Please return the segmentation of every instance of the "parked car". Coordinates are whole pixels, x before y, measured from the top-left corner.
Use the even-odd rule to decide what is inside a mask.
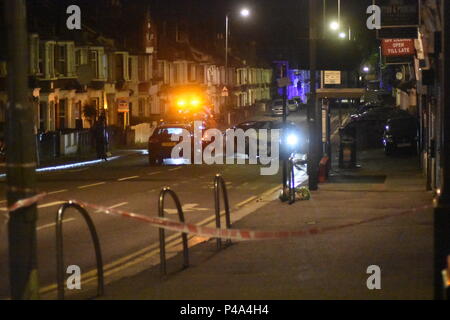
[[[271,112],[272,116],[283,116],[283,100],[281,99],[277,99],[272,102],[271,108]],[[289,108],[287,108],[286,113],[288,116],[289,114]]]
[[[279,141],[280,145],[280,153],[284,154],[289,153],[299,153],[306,154],[307,143],[306,142],[306,137],[299,127],[294,123],[289,122],[285,124],[281,121],[267,121],[254,121],[244,122],[235,126],[230,129],[241,129],[245,131],[251,129],[255,129],[255,131],[249,134],[245,144],[245,153],[249,154],[249,145],[252,141],[257,147],[257,154],[259,154],[259,140],[260,136],[258,130],[263,129],[268,129],[268,142],[267,147],[270,155],[271,143],[271,134],[274,129],[280,130],[280,137]],[[235,151],[237,142],[235,141]]]
[[[351,117],[353,119],[358,117],[364,113],[371,110],[384,107],[382,104],[369,102],[358,107],[355,113],[352,114]]]
[[[157,127],[152,135],[149,139],[148,143],[149,161],[149,165],[162,165],[164,160],[164,159],[171,158],[172,151],[175,146],[183,141],[181,137],[179,141],[171,141],[172,135],[181,135],[183,129],[187,130],[190,134],[191,142],[191,156],[189,160],[193,163],[194,149],[194,128],[192,124],[164,124]],[[202,150],[206,145],[205,140],[202,140]],[[180,154],[181,158],[186,155]]]
[[[386,155],[391,155],[399,149],[408,149],[414,154],[416,154],[418,146],[418,138],[419,136],[418,129],[419,131],[417,118],[410,116],[406,117],[398,117],[390,119],[387,121],[383,135],[383,143]]]
[[[294,112],[298,111],[299,107],[297,101],[293,99],[289,100],[288,99],[287,104],[289,112]]]
[[[410,116],[409,113],[398,108],[390,107],[378,107],[365,112],[357,116],[353,117],[343,130],[343,134],[345,134],[346,130],[355,130],[358,149],[383,147],[382,142],[383,134],[387,121],[392,118],[406,117]]]

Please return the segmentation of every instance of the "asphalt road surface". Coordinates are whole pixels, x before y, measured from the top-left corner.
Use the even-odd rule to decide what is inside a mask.
[[[150,216],[157,216],[158,200],[160,190],[167,186],[172,188],[178,195],[183,205],[186,221],[194,223],[203,223],[214,219],[213,177],[219,172],[226,181],[232,211],[254,200],[263,193],[281,184],[281,169],[277,175],[269,176],[260,176],[260,167],[256,165],[194,165],[149,167],[147,155],[137,151],[110,162],[72,169],[50,172],[38,173],[38,189],[49,193],[39,204],[39,219],[37,225],[39,274],[41,287],[47,287],[56,281],[55,225],[56,211],[65,200],[73,199]],[[99,235],[105,265],[119,264],[133,255],[139,255],[143,248],[157,248],[158,240],[158,230],[144,223],[108,215],[90,210],[91,214]],[[95,256],[87,226],[80,215],[69,209],[64,219],[63,229],[64,235],[64,259],[66,267],[70,265],[77,265],[84,272],[95,269]],[[0,211],[3,223],[0,230],[0,299],[9,297],[8,254],[6,224],[5,225],[6,203],[3,197],[0,201]],[[296,122],[306,130],[305,112],[290,115],[289,120]],[[178,220],[172,201],[168,200],[167,217]],[[3,178],[0,184],[1,191],[5,194],[5,182]],[[165,236],[169,237],[173,233],[168,232]]]

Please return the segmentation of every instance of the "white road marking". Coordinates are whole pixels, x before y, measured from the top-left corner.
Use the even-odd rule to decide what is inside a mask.
[[[52,223],[44,225],[43,225],[39,227],[36,228],[37,231],[40,231],[44,229],[50,228],[56,226],[56,223]],[[69,219],[64,219],[62,222],[64,223],[73,221],[76,219],[74,218],[67,218]]]
[[[159,242],[155,242],[149,246],[134,252],[126,256],[120,258],[108,264],[104,265],[105,276],[116,274],[126,269],[148,260],[149,258],[159,254]],[[268,203],[268,201],[263,201],[259,203],[259,207],[256,207],[248,209],[243,209],[234,213],[235,221],[238,221],[242,219]],[[97,272],[96,268],[82,274],[84,284],[97,281]],[[167,237],[166,242],[166,246],[177,245],[181,244],[181,240],[178,233]],[[275,193],[281,186],[277,186],[269,190],[268,190],[261,195],[262,198],[269,198],[275,200]],[[52,284],[40,289],[40,294],[46,294],[56,292],[57,284]],[[213,225],[215,220],[215,215],[213,215],[196,224],[201,226],[206,225]],[[191,234],[188,239],[195,238]],[[189,246],[191,247],[198,243],[197,242]]]
[[[177,167],[175,168],[167,170],[169,171],[174,171],[179,170],[183,167]]]
[[[124,202],[108,207],[108,209],[114,209],[125,205],[129,203],[127,202]],[[97,210],[96,213],[102,212],[104,210]]]
[[[106,184],[106,182],[100,182],[98,183],[88,185],[80,186],[79,185],[78,189],[84,189],[97,186]]]
[[[57,194],[67,192],[68,190],[66,189],[62,189],[64,190],[60,190],[47,193],[49,195]]]
[[[66,201],[56,201],[54,202],[53,202],[45,204],[39,205],[38,208],[40,209],[54,206],[66,203]]]
[[[66,203],[66,201],[54,201],[56,202],[45,203],[47,204],[38,205],[38,207],[36,208],[41,209],[46,208],[59,205]],[[3,208],[0,208],[0,211],[7,211],[9,210],[5,207],[1,207]]]
[[[253,201],[254,200],[255,200],[259,197],[255,196],[253,196],[237,204],[236,207],[238,207],[238,208],[243,206]]]
[[[155,171],[157,172],[148,173],[149,177],[150,176],[162,173],[161,171]]]
[[[127,177],[116,180],[118,181],[123,181],[135,179],[139,178],[139,176],[130,176],[132,177]]]
[[[197,206],[200,204],[194,203],[187,203],[189,204],[185,204],[182,208],[184,213],[188,212],[201,211],[212,211],[212,209],[208,208],[202,208]],[[176,214],[178,213],[177,209],[165,209],[165,212],[168,214]]]

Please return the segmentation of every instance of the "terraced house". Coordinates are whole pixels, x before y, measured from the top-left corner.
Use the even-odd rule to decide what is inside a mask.
[[[138,124],[151,124],[163,118],[173,103],[173,92],[182,88],[194,86],[204,91],[211,105],[212,112],[219,114],[229,109],[250,107],[259,101],[270,99],[270,89],[272,81],[272,69],[262,66],[255,66],[241,58],[234,52],[230,52],[229,69],[225,71],[223,42],[214,30],[204,35],[212,39],[210,47],[197,46],[191,30],[183,24],[182,20],[151,3],[137,1],[125,5],[120,0],[76,1],[82,11],[82,30],[69,30],[66,25],[66,8],[73,3],[65,0],[29,0],[29,56],[30,98],[35,106],[35,126],[42,142],[47,139],[52,140],[52,155],[80,152],[80,145],[89,143],[89,137],[82,137],[102,113],[106,116],[108,126],[121,138],[116,143],[127,143],[123,133]],[[0,57],[0,123],[4,122],[4,111],[7,99],[5,78],[7,74],[6,57],[4,53]],[[4,32],[1,36],[1,42],[5,43]],[[42,153],[49,153],[47,147]]]

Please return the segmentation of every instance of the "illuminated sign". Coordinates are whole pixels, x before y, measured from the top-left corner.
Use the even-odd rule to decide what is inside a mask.
[[[341,84],[341,72],[339,71],[324,71],[324,84],[327,85],[337,85]]]
[[[129,112],[129,105],[128,101],[123,99],[119,99],[118,102],[118,112]]]
[[[382,42],[382,50],[383,56],[389,56],[387,57],[398,56],[408,56],[413,55],[415,54],[415,50],[414,41],[411,39],[383,39]]]

